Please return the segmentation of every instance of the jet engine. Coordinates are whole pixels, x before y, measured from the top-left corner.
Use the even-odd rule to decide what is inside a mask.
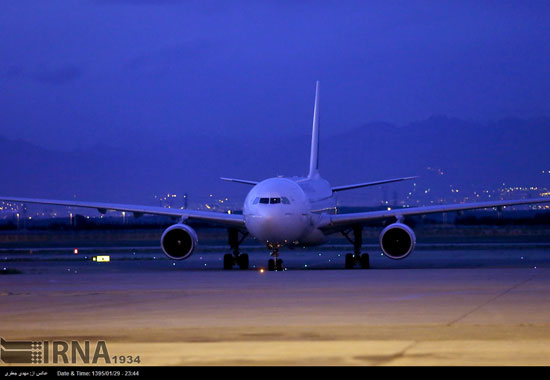
[[[408,256],[414,249],[416,241],[415,235],[412,229],[408,226],[402,223],[397,222],[390,225],[383,229],[380,235],[380,246],[384,254],[391,259],[402,259]]]
[[[198,243],[198,238],[196,232],[190,227],[184,224],[176,224],[167,228],[163,233],[161,237],[161,246],[165,254],[172,259],[181,260],[188,258],[192,254]]]

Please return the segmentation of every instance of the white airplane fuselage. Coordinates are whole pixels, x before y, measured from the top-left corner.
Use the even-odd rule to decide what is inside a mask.
[[[327,239],[326,235],[317,227],[321,213],[336,213],[336,201],[330,184],[318,176],[314,178],[294,177],[289,178],[283,177],[270,178],[260,182],[251,189],[244,201],[243,210],[245,225],[251,235],[271,248],[276,248],[286,245],[298,245],[307,246],[323,244]]]

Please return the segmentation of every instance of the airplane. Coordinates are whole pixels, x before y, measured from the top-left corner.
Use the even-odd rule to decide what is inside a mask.
[[[339,186],[331,186],[328,181],[321,177],[319,169],[319,81],[316,82],[310,155],[309,172],[306,177],[277,177],[256,181],[223,177],[222,180],[253,186],[244,199],[242,214],[231,214],[219,212],[109,203],[43,199],[0,196],[0,200],[18,202],[98,209],[103,214],[110,210],[134,213],[136,217],[144,214],[163,215],[180,218],[179,222],[167,228],[161,235],[160,244],[164,253],[173,260],[183,260],[189,258],[199,245],[196,231],[186,223],[193,220],[207,222],[227,228],[231,252],[224,255],[224,270],[237,266],[241,269],[249,269],[249,255],[240,252],[240,244],[250,235],[264,244],[271,254],[267,267],[269,271],[284,271],[283,261],[279,257],[279,250],[283,247],[308,246],[318,246],[327,242],[331,234],[341,233],[353,246],[353,252],[345,255],[344,267],[348,269],[359,267],[365,269],[371,268],[369,254],[361,252],[363,225],[375,221],[383,221],[388,224],[379,234],[379,244],[383,254],[391,259],[399,260],[408,257],[415,248],[416,238],[414,230],[403,221],[408,216],[450,212],[550,202],[550,198],[541,198],[505,201],[493,201],[442,205],[337,214],[335,193],[343,191],[413,179],[418,177],[405,177]]]

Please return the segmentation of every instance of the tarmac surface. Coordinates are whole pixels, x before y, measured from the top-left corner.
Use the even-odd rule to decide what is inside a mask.
[[[546,245],[465,245],[452,249],[421,246],[405,260],[395,261],[382,257],[374,247],[370,247],[372,270],[343,270],[343,253],[340,247],[323,247],[323,251],[314,250],[282,251],[287,270],[279,272],[260,271],[267,264],[268,254],[260,250],[250,253],[251,270],[221,270],[223,252],[205,247],[186,261],[172,262],[155,248],[80,248],[78,255],[68,249],[0,250],[0,272],[13,274],[0,275],[0,336],[6,341],[106,341],[110,357],[139,357],[140,365],[518,365],[550,365],[550,248]],[[104,263],[91,261],[97,254],[110,255],[111,261]]]

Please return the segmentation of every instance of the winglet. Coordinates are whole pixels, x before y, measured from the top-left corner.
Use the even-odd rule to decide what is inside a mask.
[[[310,160],[310,166],[309,171],[308,178],[311,178],[319,176],[319,123],[319,81],[316,81],[315,101],[314,106],[313,124],[312,133],[311,147]]]

